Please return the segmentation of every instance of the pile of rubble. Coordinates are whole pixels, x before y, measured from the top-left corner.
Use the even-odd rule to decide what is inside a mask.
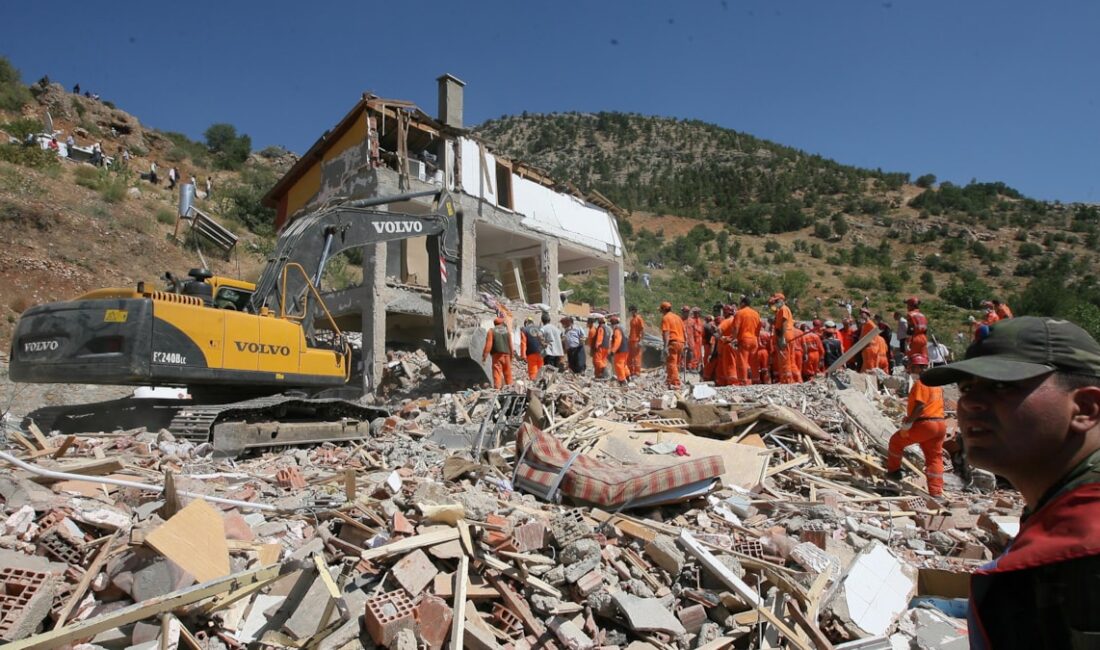
[[[801,385],[714,388],[700,383],[677,395],[666,391],[655,371],[630,388],[546,370],[534,385],[502,392],[471,390],[401,400],[360,443],[282,450],[240,459],[214,459],[210,446],[176,440],[166,432],[132,431],[77,437],[8,430],[0,490],[4,511],[0,543],[0,638],[17,648],[298,647],[479,648],[703,648],[966,648],[966,574],[1001,550],[1018,526],[1019,496],[986,477],[951,481],[946,497],[933,499],[925,492],[919,457],[907,458],[908,478],[900,484],[883,481],[885,440],[904,406],[902,379],[845,374]],[[651,477],[689,465],[710,470],[668,485]],[[640,473],[644,489],[581,491],[588,481],[616,487]],[[528,470],[539,462],[553,466],[546,482]],[[558,465],[542,456],[548,448],[565,455]]]

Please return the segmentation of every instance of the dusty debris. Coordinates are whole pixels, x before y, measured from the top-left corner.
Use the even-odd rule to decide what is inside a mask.
[[[296,647],[469,647],[692,648],[814,647],[895,637],[916,648],[965,642],[965,575],[1003,549],[1017,530],[1021,498],[980,477],[973,485],[956,476],[940,500],[927,495],[916,454],[902,483],[884,481],[885,438],[904,407],[902,384],[872,382],[843,373],[808,384],[666,390],[656,373],[645,374],[629,388],[547,369],[529,387],[415,395],[416,383],[435,376],[415,359],[394,357],[404,363],[401,399],[387,406],[393,415],[372,425],[372,437],[359,443],[296,448],[223,462],[153,432],[139,431],[76,437],[30,432],[9,438],[5,453],[34,470],[8,464],[0,473],[1,638],[38,648],[109,635],[121,646],[158,641],[163,629],[180,638],[198,635],[214,648],[256,644]],[[66,473],[65,481],[39,475],[39,468]]]

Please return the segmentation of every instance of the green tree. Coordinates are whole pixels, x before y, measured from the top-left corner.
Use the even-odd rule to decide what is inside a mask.
[[[927,189],[932,187],[936,183],[937,177],[933,174],[929,173],[920,176],[916,179],[915,184],[919,187]]]
[[[32,96],[28,88],[22,82],[20,72],[4,57],[0,57],[0,110],[17,111],[32,100]]]
[[[246,134],[237,135],[237,130],[233,125],[225,123],[218,123],[210,126],[204,133],[207,146],[214,155],[215,165],[222,169],[240,169],[251,152],[251,138]]]
[[[923,271],[920,277],[920,284],[921,290],[927,293],[934,294],[937,290],[934,274],[930,271]]]

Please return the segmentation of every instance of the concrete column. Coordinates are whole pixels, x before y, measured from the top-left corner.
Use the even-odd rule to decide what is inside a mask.
[[[624,266],[621,259],[613,261],[608,264],[609,284],[609,307],[621,316],[625,314],[626,309],[625,298],[625,289]]]
[[[384,298],[386,283],[387,244],[383,242],[363,247],[363,281],[359,290],[363,293],[360,301],[361,313],[362,347],[364,369],[363,378],[363,388],[364,394],[375,392],[381,381],[385,360],[386,304]]]
[[[462,206],[459,228],[460,246],[460,264],[459,295],[462,299],[475,300],[476,296],[476,272],[477,260],[476,237],[476,226],[477,218],[475,214]]]
[[[559,269],[558,265],[559,255],[559,246],[557,240],[544,240],[541,245],[540,262],[542,295],[541,302],[549,305],[552,317],[557,318],[561,310],[560,293],[558,282]]]

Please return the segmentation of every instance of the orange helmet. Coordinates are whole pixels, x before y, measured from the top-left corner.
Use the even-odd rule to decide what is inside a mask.
[[[771,304],[777,301],[785,301],[785,295],[780,292],[776,292],[769,298],[768,303]]]
[[[503,325],[505,321],[502,317],[497,317],[493,320],[494,325]]]
[[[660,305],[660,309],[665,310],[669,310],[673,307],[669,301],[663,301]]]
[[[910,297],[905,300],[906,306],[910,308],[917,308],[920,304],[920,299],[916,297]]]

